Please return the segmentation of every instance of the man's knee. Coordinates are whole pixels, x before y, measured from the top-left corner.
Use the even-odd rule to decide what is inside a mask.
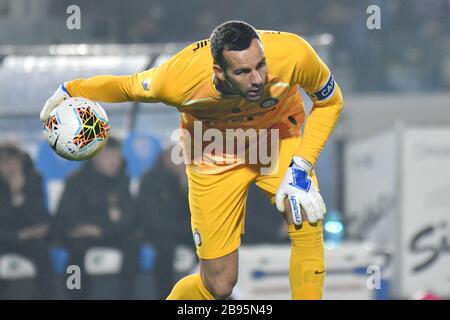
[[[229,298],[231,295],[234,287],[236,283],[236,280],[229,279],[221,277],[210,277],[206,276],[204,280],[205,281],[204,285],[213,296],[218,300],[223,300]]]
[[[227,299],[232,293],[233,289],[237,282],[238,274],[238,259],[237,250],[229,255],[217,259],[209,260],[201,260],[201,277],[204,285],[209,292],[218,300]]]

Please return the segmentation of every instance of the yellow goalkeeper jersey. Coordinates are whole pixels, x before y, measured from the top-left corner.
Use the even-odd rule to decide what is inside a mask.
[[[181,127],[191,133],[189,144],[192,149],[194,136],[194,122],[201,123],[203,131],[214,128],[224,132],[228,129],[279,129],[279,138],[302,135],[301,126],[305,124],[304,102],[299,92],[299,85],[313,99],[313,107],[304,128],[301,146],[295,153],[309,161],[314,165],[337,121],[343,105],[343,100],[340,90],[328,68],[304,39],[295,34],[275,31],[259,31],[267,63],[268,72],[263,99],[258,102],[249,102],[240,96],[224,95],[217,91],[214,84],[213,61],[208,40],[199,41],[183,49],[160,66],[130,76],[98,76],[87,79],[77,79],[66,83],[66,87],[71,96],[78,96],[97,101],[110,102],[135,101],[150,102],[160,102],[176,107],[181,114]],[[214,173],[222,172],[245,162],[234,155],[216,151],[213,155],[203,155],[201,159],[193,159],[194,165],[203,172]]]

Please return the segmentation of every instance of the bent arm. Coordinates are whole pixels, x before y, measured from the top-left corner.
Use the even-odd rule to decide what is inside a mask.
[[[323,102],[319,101],[315,101],[309,116],[306,122],[304,129],[302,141],[300,147],[295,154],[310,162],[314,166],[319,156],[335,127],[340,116],[343,106],[343,98],[339,87],[335,84],[334,92],[330,99]]]
[[[303,88],[310,97],[313,102],[313,106],[308,118],[304,126],[302,142],[295,154],[310,162],[314,166],[317,160],[339,119],[343,106],[343,99],[341,91],[334,78],[330,70],[307,42],[300,38],[296,38],[297,48],[298,52],[296,64],[295,78],[297,83]]]

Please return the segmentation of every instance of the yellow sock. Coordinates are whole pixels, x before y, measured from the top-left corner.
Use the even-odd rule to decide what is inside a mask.
[[[203,285],[201,278],[199,273],[187,276],[178,281],[167,298],[167,300],[214,300],[214,298]]]
[[[320,222],[315,225],[311,225],[307,222],[303,222],[302,228],[296,230],[293,224],[288,226],[288,233],[291,240],[290,282],[292,295],[292,299],[297,300],[314,300],[321,299],[323,286],[325,277],[325,262],[322,226]]]

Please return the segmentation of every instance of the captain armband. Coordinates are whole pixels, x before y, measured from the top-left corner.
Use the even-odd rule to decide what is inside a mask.
[[[313,93],[308,94],[313,101],[323,101],[329,99],[333,94],[335,90],[335,83],[334,78],[332,74],[330,74],[330,76],[324,86],[317,91]]]

